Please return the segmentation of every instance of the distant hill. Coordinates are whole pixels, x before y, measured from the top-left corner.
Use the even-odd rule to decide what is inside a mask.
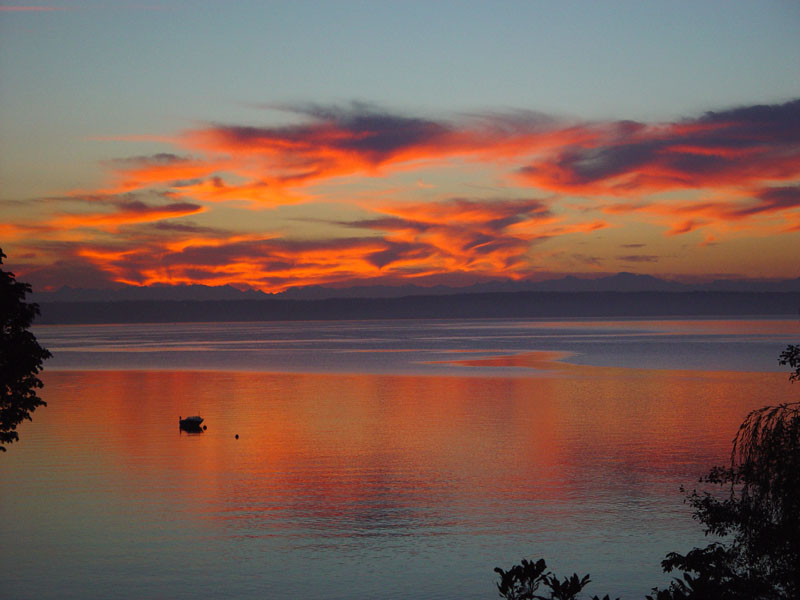
[[[111,290],[85,289],[65,287],[53,292],[36,292],[30,296],[32,300],[41,303],[64,302],[170,301],[205,301],[274,299],[317,300],[332,298],[382,298],[484,293],[544,292],[660,292],[720,291],[733,292],[800,292],[800,278],[781,280],[717,280],[700,284],[686,284],[645,275],[622,272],[614,275],[592,279],[571,276],[543,281],[492,281],[457,288],[440,285],[429,287],[413,285],[394,286],[378,285],[341,288],[322,286],[309,286],[291,289],[279,294],[269,294],[255,290],[242,291],[232,286],[181,285],[125,286]]]
[[[394,297],[388,298],[330,298],[318,300],[298,300],[279,298],[252,300],[194,300],[78,302],[42,302],[39,324],[80,323],[259,321],[363,319],[484,318],[573,318],[668,317],[797,316],[800,310],[800,292],[730,292],[708,291],[673,292],[532,292],[528,291]]]
[[[652,276],[622,272],[614,275],[591,279],[571,276],[535,282],[527,281],[493,281],[456,288],[444,286],[425,287],[412,285],[400,286],[359,286],[340,289],[322,286],[313,286],[294,288],[276,296],[295,299],[319,299],[339,297],[360,298],[373,298],[424,295],[448,295],[466,293],[528,292],[634,292],[657,291],[682,292],[699,291],[760,292],[800,292],[800,278],[777,280],[754,279],[718,280],[696,284],[689,284],[657,278]]]
[[[295,299],[319,299],[335,297],[370,297],[374,298],[425,295],[448,295],[464,293],[488,293],[534,291],[549,291],[572,292],[599,291],[687,291],[694,289],[679,283],[663,280],[647,275],[639,275],[628,273],[620,273],[615,275],[596,279],[585,279],[572,276],[539,282],[523,281],[493,281],[456,288],[441,285],[432,287],[410,285],[402,286],[359,286],[339,289],[321,286],[313,286],[291,289],[278,296]],[[797,287],[800,291],[800,282]]]
[[[85,289],[66,286],[52,292],[35,292],[30,295],[31,300],[37,302],[105,302],[128,301],[190,301],[264,299],[272,296],[257,290],[242,291],[230,285],[220,286],[192,285],[154,285],[152,286],[125,286],[113,289]]]

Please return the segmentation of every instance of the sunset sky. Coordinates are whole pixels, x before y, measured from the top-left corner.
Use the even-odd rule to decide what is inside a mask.
[[[278,292],[303,285],[432,284],[464,285],[491,279],[539,280],[571,274],[590,277],[628,271],[691,282],[719,278],[800,277],[800,4],[792,0],[768,2],[391,2],[77,1],[0,4],[0,241],[8,267],[37,288],[203,283]]]

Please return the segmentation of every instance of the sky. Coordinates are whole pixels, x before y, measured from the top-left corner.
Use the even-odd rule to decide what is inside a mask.
[[[541,280],[569,275],[595,277],[623,271],[693,282],[724,278],[792,278],[800,276],[800,9],[797,1],[654,2],[436,2],[74,1],[25,3],[0,1],[0,242],[7,267],[38,290],[199,283],[275,292],[310,285],[464,285],[496,279]]]

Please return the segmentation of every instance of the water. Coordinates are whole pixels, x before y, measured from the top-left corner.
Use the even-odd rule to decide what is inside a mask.
[[[758,321],[462,321],[55,327],[39,327],[36,334],[56,355],[44,376],[47,405],[20,428],[21,440],[0,457],[0,577],[2,598],[454,598],[496,598],[494,567],[543,556],[558,574],[592,573],[590,592],[640,599],[652,586],[667,582],[658,565],[666,552],[705,543],[677,488],[725,459],[738,424],[750,409],[786,400],[794,391],[775,363],[778,352],[800,334],[796,321]],[[177,416],[203,414],[209,429],[198,436],[178,432]]]
[[[572,363],[598,366],[749,371],[779,370],[776,357],[787,344],[797,341],[800,325],[797,320],[671,320],[655,321],[625,320],[607,321],[585,320],[562,321],[485,319],[481,320],[366,321],[320,322],[196,323],[141,325],[44,326],[37,328],[37,335],[56,356],[47,365],[49,369],[174,369],[301,372],[409,373],[416,374],[498,375],[497,367],[488,370],[474,364],[467,373],[455,363],[461,359],[509,355],[535,351],[551,351],[570,354]],[[533,375],[530,371],[507,370],[503,375]]]

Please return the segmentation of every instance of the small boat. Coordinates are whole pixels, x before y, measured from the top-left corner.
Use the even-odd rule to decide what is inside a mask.
[[[179,425],[180,429],[187,431],[202,431],[201,425],[204,419],[199,416],[191,416],[185,418],[179,417]]]

